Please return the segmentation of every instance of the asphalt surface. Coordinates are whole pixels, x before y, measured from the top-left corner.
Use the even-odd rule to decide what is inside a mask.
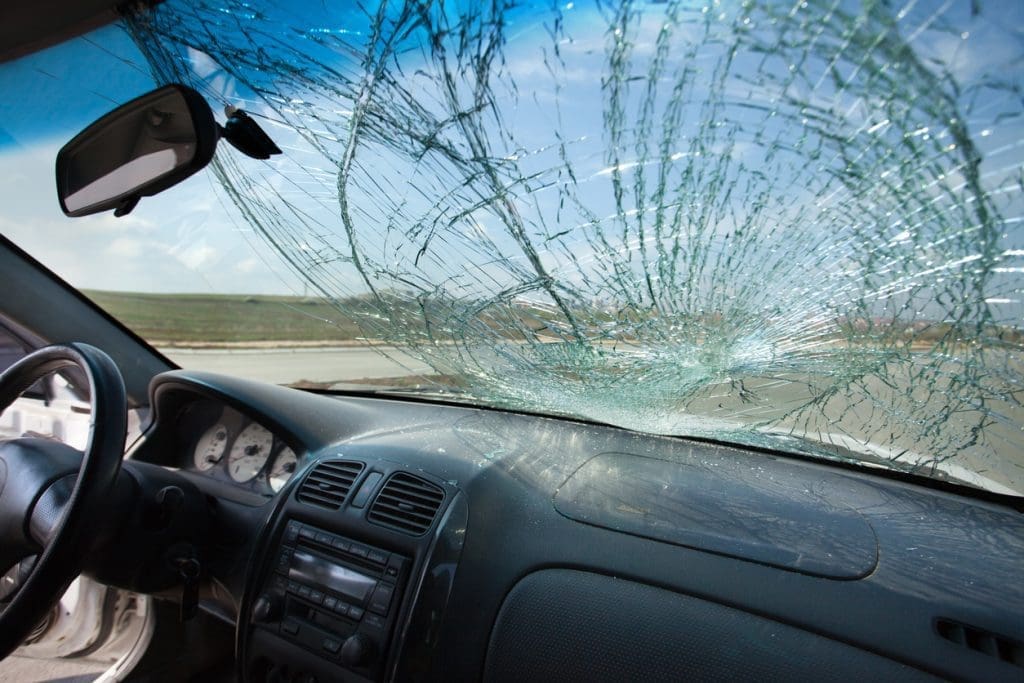
[[[431,372],[429,367],[393,347],[380,346],[380,350],[388,353],[387,357],[377,350],[363,347],[238,349],[201,349],[161,348],[161,352],[181,367],[222,373],[278,384],[292,384],[300,381],[333,382],[406,376]]]

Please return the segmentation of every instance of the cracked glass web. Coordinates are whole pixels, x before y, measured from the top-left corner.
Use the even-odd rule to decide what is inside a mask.
[[[699,436],[861,461],[1005,491],[1024,491],[1021,391],[1022,153],[1022,4],[969,2],[386,2],[378,6],[222,0],[170,1],[125,22],[159,82],[188,82],[216,105],[239,105],[257,117],[286,153],[261,168],[219,152],[212,169],[240,217],[316,295],[327,299],[370,340],[401,349],[434,369],[423,384],[462,400],[545,413],[565,414],[655,433]]]

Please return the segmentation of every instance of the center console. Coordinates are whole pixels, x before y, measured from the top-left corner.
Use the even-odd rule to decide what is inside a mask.
[[[287,522],[282,542],[274,555],[275,569],[266,580],[252,610],[253,622],[291,642],[350,669],[369,675],[378,667],[392,629],[408,572],[409,558],[292,520]]]
[[[433,656],[434,636],[443,617],[465,534],[467,514],[464,498],[452,483],[383,459],[326,457],[289,485],[271,515],[261,545],[255,552],[239,620],[238,643],[239,679],[261,683],[273,681],[353,681],[407,680]]]

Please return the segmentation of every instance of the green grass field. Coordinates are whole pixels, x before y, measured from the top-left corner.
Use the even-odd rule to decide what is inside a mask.
[[[162,346],[219,345],[290,342],[295,345],[316,344],[328,345],[348,342],[364,336],[357,326],[334,306],[320,298],[291,296],[208,294],[156,294],[87,290],[84,294],[149,342]],[[922,323],[914,327],[894,321],[839,320],[834,339],[837,344],[912,344],[915,351],[928,351],[943,342],[945,351],[961,337],[946,323]],[[499,336],[522,328],[537,329],[552,312],[541,309],[524,308],[518,325],[505,320],[480,320]],[[1013,328],[991,326],[985,330],[986,345],[1019,348],[1024,342],[1024,334]],[[401,319],[415,319],[423,314],[408,301],[395,297],[390,300],[391,314]],[[368,299],[350,298],[337,303],[342,309],[367,313]],[[607,312],[582,310],[579,319],[604,322],[611,319]],[[963,338],[976,338],[977,331],[962,332]],[[693,324],[699,328],[707,324],[707,320],[694,320]]]
[[[148,341],[166,345],[201,343],[231,343],[288,341],[293,342],[341,342],[361,337],[358,328],[340,315],[336,309],[321,299],[286,296],[169,294],[129,293],[98,291],[85,291],[86,295],[120,321]]]

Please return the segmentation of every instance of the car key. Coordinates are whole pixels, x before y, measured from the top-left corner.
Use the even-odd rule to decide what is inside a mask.
[[[182,596],[180,606],[180,621],[184,622],[194,617],[198,608],[199,594],[199,579],[201,568],[199,561],[193,557],[178,558],[175,562],[180,577],[182,581]]]

